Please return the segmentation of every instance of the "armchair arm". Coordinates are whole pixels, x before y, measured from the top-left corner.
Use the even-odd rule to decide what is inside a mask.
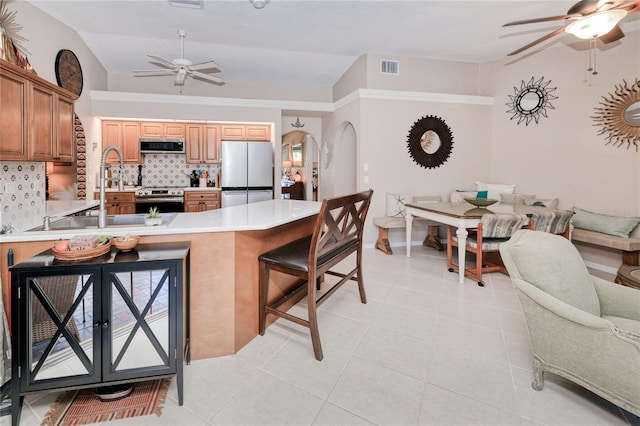
[[[584,311],[562,301],[552,296],[529,283],[519,278],[512,277],[512,280],[517,289],[523,293],[545,309],[567,320],[580,325],[591,328],[608,329],[613,329],[613,325],[610,321]]]
[[[634,289],[610,282],[595,276],[591,276],[597,294],[600,301],[600,306],[602,315],[607,315],[621,317],[630,319],[640,321],[640,291]]]

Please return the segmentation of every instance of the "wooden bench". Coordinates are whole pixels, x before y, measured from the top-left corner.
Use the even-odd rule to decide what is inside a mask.
[[[404,217],[398,217],[384,216],[373,218],[373,224],[378,227],[379,233],[375,247],[388,255],[393,254],[388,238],[388,230],[395,228],[406,228],[406,221]],[[424,218],[414,217],[413,224],[424,223],[429,223],[428,234],[423,242],[423,246],[427,246],[432,247],[438,251],[442,251],[443,247],[439,239],[439,226],[433,222],[425,219]]]
[[[639,266],[640,241],[640,238],[630,237],[629,239],[577,228],[573,228],[571,235],[571,240],[583,243],[620,250],[622,255],[622,261],[623,265]]]

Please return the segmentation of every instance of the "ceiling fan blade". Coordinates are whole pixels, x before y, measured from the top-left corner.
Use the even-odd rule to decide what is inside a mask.
[[[170,61],[162,57],[154,55],[146,55],[154,61],[151,62],[159,66],[161,66],[167,68],[172,68],[176,66]]]
[[[198,63],[190,65],[188,69],[198,71],[205,70],[212,70],[212,72],[220,72],[221,70],[218,64],[214,61],[208,61],[206,62]]]
[[[169,70],[134,70],[133,72],[135,77],[136,76],[140,77],[153,76],[164,76],[173,75],[175,71]]]
[[[540,18],[524,19],[520,21],[507,22],[503,27],[510,27],[515,25],[530,24],[534,24],[540,22],[564,21],[568,19],[575,19],[580,18],[583,16],[575,13],[571,15],[548,16],[544,18]]]
[[[550,33],[549,33],[542,37],[508,54],[507,56],[512,56],[517,54],[532,47],[553,37],[565,31],[565,27],[561,27]]]
[[[555,16],[529,19],[510,22],[503,25],[503,27],[519,25],[525,24],[545,22],[560,21],[568,19],[572,19],[581,17],[581,15],[562,15],[558,16]]]
[[[625,10],[629,13],[632,13],[640,11],[640,0],[636,0],[625,4],[621,5],[615,8],[617,9],[621,9]]]
[[[222,85],[226,82],[224,78],[219,77],[206,74],[201,72],[191,70],[187,72],[194,78],[207,81],[207,82],[211,82],[215,84]]]
[[[614,28],[607,33],[601,36],[600,39],[602,42],[606,44],[614,42],[626,36],[618,24]]]

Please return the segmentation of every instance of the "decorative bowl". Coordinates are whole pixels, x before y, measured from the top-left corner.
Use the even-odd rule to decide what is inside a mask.
[[[126,236],[116,237],[112,240],[113,245],[119,250],[123,252],[130,251],[137,246],[139,240],[139,236],[125,235]]]
[[[489,206],[494,204],[498,202],[499,201],[495,199],[483,198],[464,198],[464,200],[473,205],[480,208]]]

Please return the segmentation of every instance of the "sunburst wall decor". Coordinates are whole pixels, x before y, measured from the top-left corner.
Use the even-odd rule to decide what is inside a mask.
[[[526,126],[532,121],[538,122],[541,115],[547,118],[547,109],[554,109],[553,105],[549,102],[559,98],[550,93],[558,89],[548,87],[551,82],[550,80],[545,82],[543,77],[536,81],[533,76],[526,84],[523,79],[520,87],[514,87],[514,94],[509,96],[511,101],[505,104],[511,108],[506,112],[512,114],[511,120],[517,118],[517,125],[524,121]]]
[[[594,126],[601,126],[598,135],[607,134],[606,138],[607,140],[606,145],[611,144],[615,147],[619,147],[625,144],[628,148],[634,145],[637,153],[640,143],[640,82],[637,77],[634,83],[629,85],[624,79],[622,85],[614,85],[615,89],[614,93],[609,93],[608,97],[602,97],[601,107],[595,107],[596,114],[591,117],[595,122]]]

